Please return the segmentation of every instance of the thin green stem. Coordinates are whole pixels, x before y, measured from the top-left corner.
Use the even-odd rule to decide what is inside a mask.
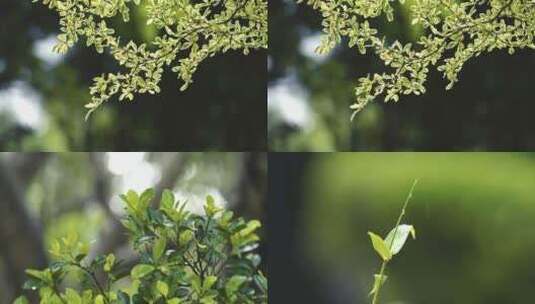
[[[389,250],[391,250],[398,231],[398,228],[401,223],[402,219],[404,216],[409,202],[412,197],[413,191],[418,182],[418,179],[415,179],[402,207],[400,214],[396,222],[395,227],[393,238],[390,241],[389,246]],[[379,283],[376,291],[373,297],[372,304],[377,304],[379,297],[379,293],[382,286],[384,273],[389,260],[383,260],[380,270],[378,279]]]
[[[89,269],[90,268],[85,267],[80,263],[72,263],[73,266],[77,267],[85,273],[92,280],[93,284],[97,289],[99,293],[103,296],[104,300],[104,303],[110,303],[110,301],[107,295],[104,290],[104,289],[99,282],[94,272]]]
[[[376,304],[378,300],[379,293],[382,283],[384,272],[388,263],[388,261],[384,260],[381,266],[380,272],[379,275],[379,284],[377,290],[374,294],[373,301],[372,299],[372,304]]]

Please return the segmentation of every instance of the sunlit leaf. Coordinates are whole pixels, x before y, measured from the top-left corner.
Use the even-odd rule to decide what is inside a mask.
[[[369,235],[372,242],[373,247],[375,250],[381,257],[384,261],[388,261],[392,258],[392,254],[388,247],[382,238],[372,232],[368,232]]]
[[[416,231],[412,225],[401,224],[396,228],[392,229],[388,234],[385,240],[386,245],[390,248],[392,255],[397,255],[403,247],[409,235],[410,234],[414,239],[416,236]]]

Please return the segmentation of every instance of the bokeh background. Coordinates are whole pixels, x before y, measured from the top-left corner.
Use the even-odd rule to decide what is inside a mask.
[[[205,61],[194,76],[194,82],[186,92],[179,92],[180,83],[170,69],[164,75],[161,85],[162,92],[157,95],[137,95],[133,102],[119,102],[116,97],[96,111],[88,122],[84,121],[85,110],[83,106],[90,99],[89,90],[93,78],[103,73],[118,71],[115,61],[108,55],[97,54],[94,49],[85,47],[85,42],[80,42],[63,57],[52,52],[59,26],[57,14],[43,5],[41,1],[34,3],[30,0],[1,0],[0,5],[0,122],[0,151],[189,151],[210,150],[233,151],[264,151],[266,146],[267,119],[266,90],[266,51],[252,51],[247,57],[235,51],[216,56]],[[129,24],[116,19],[112,25],[122,37],[138,42],[151,41],[156,32],[145,24],[144,9],[133,8]]]
[[[532,80],[535,76],[535,51],[520,51],[511,56],[501,51],[479,57],[467,63],[460,75],[460,82],[451,90],[445,91],[446,82],[438,72],[431,71],[427,84],[427,93],[420,96],[403,96],[398,103],[373,102],[350,123],[350,106],[354,101],[354,87],[358,78],[370,73],[385,71],[382,63],[372,55],[363,56],[343,43],[328,56],[320,56],[314,53],[321,36],[321,17],[305,4],[298,4],[293,0],[270,0],[270,47],[268,59],[268,133],[269,149],[275,151],[394,151],[407,150],[428,151],[491,150],[520,151],[533,150],[535,143],[532,131],[535,126],[533,115],[535,108],[532,93]],[[394,6],[396,13],[394,22],[390,23],[380,20],[372,23],[391,41],[413,42],[422,32],[411,26],[410,11],[396,2]],[[411,1],[405,1],[406,5],[411,5]]]
[[[114,252],[119,258],[131,261],[136,258],[129,245],[126,232],[119,221],[124,213],[123,204],[118,196],[130,189],[140,192],[152,186],[157,192],[157,199],[164,188],[172,189],[178,199],[188,201],[187,207],[193,212],[201,212],[207,194],[212,195],[217,203],[234,211],[238,215],[248,219],[265,219],[264,211],[267,176],[267,162],[265,154],[247,153],[60,153],[5,153],[0,154],[0,303],[10,304],[16,294],[20,294],[22,285],[26,278],[24,269],[45,267],[50,260],[48,249],[52,239],[65,236],[75,230],[83,241],[92,242],[90,255]],[[265,241],[259,249],[264,258],[262,269],[268,275]]]
[[[475,304],[532,303],[535,280],[535,186],[535,154],[483,153],[389,153],[281,154],[269,154],[269,214],[277,214],[277,224],[269,227],[270,261],[270,300],[276,303],[299,303],[360,304],[371,303],[367,296],[381,262],[371,244],[367,232],[372,231],[385,236],[394,226],[402,205],[415,178],[420,178],[403,222],[415,225],[418,239],[408,241],[403,249],[388,266],[387,273],[389,277],[381,292],[380,303],[447,304]]]

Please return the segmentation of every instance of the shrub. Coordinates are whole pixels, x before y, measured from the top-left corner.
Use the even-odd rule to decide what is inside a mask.
[[[130,265],[116,258],[113,253],[98,256],[90,261],[87,257],[89,246],[79,241],[74,234],[53,242],[50,252],[57,260],[44,270],[26,270],[30,278],[23,288],[38,291],[42,304],[106,304],[147,303],[164,304],[195,303],[204,304],[227,303],[267,303],[268,280],[258,269],[261,258],[255,251],[258,246],[259,238],[255,231],[262,225],[256,220],[246,221],[242,218],[233,218],[233,212],[216,207],[212,197],[208,196],[204,207],[205,215],[194,214],[185,210],[185,204],[180,204],[168,189],[163,192],[158,209],[151,206],[155,190],[149,189],[139,195],[132,190],[121,197],[126,204],[126,216],[122,221],[132,239],[133,248],[139,255],[139,261],[134,265]],[[60,290],[67,275],[79,283],[81,289],[67,288]],[[28,299],[23,296],[15,300],[16,304],[28,303]]]

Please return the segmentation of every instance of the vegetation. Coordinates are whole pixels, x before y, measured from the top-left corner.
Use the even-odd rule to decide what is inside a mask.
[[[114,254],[101,255],[89,261],[89,245],[79,242],[75,233],[54,242],[49,252],[58,259],[43,270],[26,270],[30,278],[24,287],[31,290],[38,290],[42,304],[84,304],[165,303],[169,304],[188,303],[214,304],[219,303],[267,303],[268,281],[258,269],[261,258],[254,252],[258,245],[259,238],[255,232],[261,225],[258,220],[247,221],[241,218],[233,219],[233,213],[216,206],[213,198],[208,196],[204,207],[205,215],[196,215],[185,210],[185,203],[180,204],[169,189],[163,192],[158,209],[151,207],[154,190],[148,189],[139,195],[132,190],[121,197],[126,204],[126,217],[121,221],[130,233],[134,249],[139,253],[139,260],[130,265],[124,261],[118,260]],[[67,288],[60,290],[70,279],[79,282],[82,289]],[[22,296],[15,300],[16,304],[28,303],[27,297]],[[127,277],[131,278],[127,287],[122,280]]]
[[[371,101],[381,98],[386,102],[399,100],[400,95],[419,94],[426,93],[425,84],[430,69],[435,66],[449,82],[445,89],[450,89],[458,80],[458,75],[467,61],[482,54],[496,50],[507,49],[510,55],[518,49],[534,48],[533,35],[535,28],[535,7],[532,3],[520,0],[470,0],[466,1],[440,0],[423,0],[399,1],[387,0],[381,1],[359,0],[355,1],[341,0],[309,0],[304,1],[322,14],[324,37],[316,51],[321,54],[329,52],[346,37],[350,48],[354,47],[362,54],[370,52],[376,55],[391,71],[360,77],[355,90],[356,101],[351,107],[354,112],[353,116],[360,111]],[[422,33],[414,45],[410,43],[403,44],[397,40],[391,41],[371,24],[379,18],[392,22],[398,10],[409,10],[410,23]]]
[[[183,84],[180,89],[185,90],[192,81],[193,75],[200,63],[207,58],[231,50],[242,50],[244,54],[248,54],[250,49],[267,48],[267,0],[206,0],[198,1],[178,0],[152,0],[146,1],[132,0],[105,1],[101,0],[43,0],[43,4],[57,11],[60,17],[61,34],[57,36],[58,42],[53,51],[64,54],[83,37],[87,46],[93,46],[98,53],[109,52],[120,66],[126,69],[126,72],[109,73],[94,78],[94,83],[90,90],[93,100],[86,105],[89,115],[99,106],[113,96],[119,93],[119,100],[132,100],[137,92],[155,94],[160,92],[159,84],[165,67],[172,66],[172,71],[177,73]],[[130,20],[130,5],[143,5],[147,15],[146,25],[161,33],[149,44],[131,42],[121,44],[122,38],[115,35],[115,30],[109,26],[109,19],[120,16],[125,23]]]
[[[411,225],[401,224],[404,215],[408,204],[412,196],[413,191],[417,183],[416,179],[412,186],[401,210],[401,212],[394,227],[387,235],[385,239],[382,238],[378,235],[372,232],[368,232],[374,249],[382,259],[382,263],[379,274],[375,274],[373,286],[369,294],[372,298],[372,304],[378,304],[379,295],[381,288],[387,279],[388,277],[385,273],[387,265],[392,259],[394,255],[398,254],[403,247],[410,233],[414,239],[416,236],[416,229]]]

